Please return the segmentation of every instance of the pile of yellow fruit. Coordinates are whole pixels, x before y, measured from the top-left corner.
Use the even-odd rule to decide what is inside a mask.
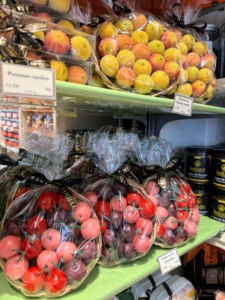
[[[108,77],[117,86],[122,89],[132,88],[136,92],[140,94],[152,94],[160,92],[170,95],[176,92],[189,96],[198,97],[206,92],[207,99],[213,91],[213,72],[215,65],[214,55],[208,54],[208,47],[206,43],[202,42],[195,42],[194,37],[189,34],[182,34],[178,29],[166,28],[159,22],[155,20],[150,21],[142,14],[130,14],[129,16],[120,18],[115,22],[111,22],[107,21],[101,25],[99,32],[100,40],[98,48],[100,59],[100,68],[102,73]]]

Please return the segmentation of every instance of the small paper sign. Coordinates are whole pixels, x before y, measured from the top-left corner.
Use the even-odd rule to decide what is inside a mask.
[[[2,95],[8,95],[22,97],[33,97],[47,99],[56,99],[55,73],[55,70],[40,68],[28,66],[20,65],[5,63],[0,63],[0,87]]]
[[[192,114],[192,108],[194,99],[192,97],[188,97],[180,94],[175,93],[174,102],[173,106],[172,113],[179,114],[187,116],[191,116]]]
[[[161,273],[163,275],[167,273],[181,265],[180,257],[179,256],[177,252],[176,248],[173,249],[159,256],[157,259],[160,267]]]

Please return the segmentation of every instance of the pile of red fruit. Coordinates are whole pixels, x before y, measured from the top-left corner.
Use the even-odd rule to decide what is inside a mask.
[[[102,265],[110,266],[136,259],[142,256],[148,252],[154,242],[152,237],[156,226],[155,216],[156,206],[149,200],[147,195],[140,192],[135,192],[130,190],[122,184],[117,183],[113,185],[104,185],[92,190],[88,186],[84,195],[92,204],[100,221],[102,237],[102,255],[99,263]]]
[[[99,222],[90,204],[79,199],[79,195],[73,193],[74,201],[76,201],[75,209],[71,210],[64,195],[56,189],[43,187],[39,192],[31,191],[14,200],[9,208],[3,221],[3,237],[0,242],[0,255],[5,274],[10,282],[18,287],[18,281],[22,292],[26,295],[44,295],[51,294],[62,295],[81,284],[99,259],[101,249],[100,228]]]
[[[198,222],[200,217],[197,205],[197,200],[188,183],[174,174],[167,173],[165,178],[166,186],[164,189],[154,181],[149,181],[145,186],[146,193],[147,193],[156,206],[156,211],[161,223],[157,235],[156,244],[166,246],[178,246],[183,244],[183,243],[196,235],[198,227]]]

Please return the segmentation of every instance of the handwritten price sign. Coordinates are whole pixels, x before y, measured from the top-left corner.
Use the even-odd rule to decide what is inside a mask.
[[[162,276],[163,275],[167,273],[181,265],[181,262],[177,252],[176,248],[173,249],[161,255],[157,258],[161,272]]]
[[[192,114],[192,108],[194,99],[190,97],[187,97],[183,95],[179,94],[176,93],[174,98],[174,102],[173,106],[172,113],[179,114],[187,116],[191,116]]]
[[[47,99],[51,99],[55,100],[56,98],[55,74],[55,70],[47,69],[41,69],[33,67],[6,63],[0,63],[0,85],[1,91],[4,95],[8,95],[22,97],[33,97]]]

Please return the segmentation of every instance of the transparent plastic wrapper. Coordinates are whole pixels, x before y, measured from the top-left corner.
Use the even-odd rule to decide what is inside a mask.
[[[50,68],[56,71],[56,80],[62,81],[66,81],[70,82],[84,85],[91,81],[92,75],[92,69],[93,63],[86,61],[82,62],[78,60],[73,59],[67,56],[53,54],[48,52],[41,51],[32,49],[25,46],[16,44],[9,41],[2,37],[0,39],[0,52],[2,55],[0,61],[11,63],[22,64],[35,67],[42,68]]]
[[[83,146],[85,154],[90,160],[82,171],[84,179],[82,185],[84,192],[84,196],[91,202],[100,221],[102,237],[102,252],[99,264],[103,266],[112,266],[133,261],[145,255],[149,250],[154,242],[159,222],[155,213],[155,206],[142,187],[133,173],[133,168],[131,164],[128,160],[128,155],[131,150],[132,141],[136,136],[108,126],[101,128],[99,132],[85,134]]]
[[[218,290],[215,292],[215,300],[225,300],[225,292]]]
[[[38,5],[46,6],[48,10],[49,13],[53,15],[64,15],[69,14],[73,6],[73,1],[69,0],[34,0],[29,1],[32,2]]]
[[[1,7],[1,13],[4,20],[1,25],[0,37],[4,37],[8,40],[14,43],[21,44],[34,49],[50,52],[54,54],[63,55],[82,61],[92,61],[93,57],[92,52],[95,53],[95,37],[80,31],[46,21],[42,19],[19,13],[10,10],[3,7]]]
[[[130,12],[134,1],[129,1],[130,3],[123,2],[124,6],[120,7],[113,1],[104,1],[104,2],[111,11],[111,17],[98,27],[95,32],[97,40],[97,55],[95,59],[96,72],[101,76],[105,85],[114,90],[134,92],[139,94],[156,96],[166,92],[174,87],[177,81],[182,68],[180,60],[180,53],[177,48],[177,41],[176,37],[168,23],[162,22],[149,13]]]
[[[194,102],[205,104],[212,98],[216,81],[215,71],[217,58],[213,51],[210,49],[205,41],[209,37],[203,32],[207,25],[204,21],[198,20],[199,10],[197,6],[186,6],[184,11],[182,5],[172,0],[170,2],[166,1],[166,10],[162,4],[164,15],[164,19],[168,21],[173,26],[173,30],[178,40],[178,49],[180,50],[181,56],[182,69],[176,86],[175,86],[166,93],[174,98],[174,93],[182,94],[182,95],[194,98]]]
[[[92,207],[85,197],[58,181],[51,184],[45,184],[48,182],[43,175],[34,173],[31,179],[39,182],[45,182],[44,186],[27,192],[19,197],[11,203],[6,212],[0,228],[0,264],[5,273],[7,280],[18,290],[28,297],[43,297],[52,298],[62,296],[75,289],[86,279],[100,257],[102,243],[101,238],[99,221]]]

